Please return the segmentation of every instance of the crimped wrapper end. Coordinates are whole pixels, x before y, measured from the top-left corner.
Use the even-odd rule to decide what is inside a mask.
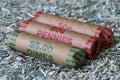
[[[18,30],[25,31],[27,27],[28,23],[29,25],[30,20],[25,20],[27,21],[24,21],[19,25]]]
[[[99,53],[101,49],[101,45],[100,47],[98,38],[94,37],[91,37],[86,43],[86,45],[85,50],[88,51],[88,55],[87,53],[86,56],[88,59],[96,59],[99,54]]]
[[[99,36],[101,40],[102,40],[104,45],[102,46],[105,50],[106,49],[110,48],[113,44],[112,40],[111,39],[114,35],[114,34],[111,29],[102,27],[100,27],[98,28],[102,30],[103,31],[99,34],[101,35]]]

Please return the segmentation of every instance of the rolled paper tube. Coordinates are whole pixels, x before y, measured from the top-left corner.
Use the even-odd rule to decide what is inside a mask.
[[[39,22],[50,25],[66,29],[74,31],[80,33],[92,36],[99,37],[101,38],[101,40],[105,41],[105,45],[102,46],[106,49],[107,49],[111,47],[112,45],[112,43],[110,39],[113,37],[113,32],[108,28],[103,27],[89,24],[84,22],[77,21],[65,18],[58,16],[45,13],[39,12],[37,12],[34,14],[35,18],[33,18],[33,20]]]
[[[62,44],[61,43],[50,40],[44,38],[44,39],[30,34],[23,32],[19,31],[16,31],[12,32],[12,33],[8,35],[8,42],[9,46],[25,54],[30,56],[35,57],[49,61],[63,66],[74,67],[79,67],[83,64],[84,64],[86,60],[85,57],[86,51],[83,50],[83,49],[68,45]]]
[[[98,55],[100,51],[101,47],[99,45],[99,39],[97,38],[82,34],[68,30],[63,29],[56,27],[48,25],[33,21],[27,20],[28,21],[24,21],[19,27],[19,30],[24,31],[31,34],[38,35],[38,36],[52,40],[53,40],[67,44],[81,48],[87,51],[89,53],[87,54],[85,55],[90,59],[96,59],[96,58]]]

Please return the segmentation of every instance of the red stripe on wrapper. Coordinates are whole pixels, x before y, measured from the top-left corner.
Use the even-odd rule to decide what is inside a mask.
[[[19,28],[18,29],[22,31],[25,31],[27,26],[19,26]]]
[[[25,31],[27,27],[28,23],[29,25],[30,20],[25,20],[27,21],[22,22],[18,28],[18,30]]]
[[[35,16],[32,20],[37,22],[38,21],[38,17],[43,13],[39,11],[40,12],[37,12],[33,15]]]
[[[39,11],[40,12],[37,12],[33,15],[36,17],[38,17],[43,13]]]

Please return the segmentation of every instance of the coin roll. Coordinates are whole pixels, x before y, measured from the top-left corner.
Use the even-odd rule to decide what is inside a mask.
[[[16,50],[21,52],[26,55],[42,59],[58,64],[63,66],[74,67],[78,67],[83,66],[81,65],[85,63],[85,60],[86,62],[85,56],[87,52],[83,50],[83,49],[68,45],[64,44],[54,41],[43,38],[38,37],[21,31],[16,31],[12,32],[12,33],[8,35],[8,42],[9,46]]]
[[[84,34],[79,33],[68,30],[63,29],[56,27],[48,25],[33,21],[29,20],[24,21],[19,27],[19,30],[32,34],[37,35],[41,37],[56,41],[61,42],[65,44],[72,45],[70,46],[75,46],[83,49],[87,51],[88,53],[86,55],[87,58],[90,59],[96,59],[96,58],[100,52],[101,48],[101,46],[100,42],[98,38],[89,36]]]
[[[112,33],[111,29],[100,26],[98,26],[90,24],[83,22],[73,20],[65,18],[55,15],[47,14],[48,13],[43,13],[39,11],[40,12],[37,12],[33,15],[36,17],[32,20],[39,22],[46,24],[47,24],[58,27],[74,31],[80,33],[96,37],[100,37],[100,39],[104,41],[104,45],[102,47],[106,49],[110,48],[112,46],[113,42],[112,43],[111,39],[113,36],[113,31]]]

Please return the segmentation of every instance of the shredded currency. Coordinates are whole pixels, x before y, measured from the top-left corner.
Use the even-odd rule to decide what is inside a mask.
[[[0,80],[120,80],[120,0],[0,0]],[[25,56],[19,52],[8,47],[6,39],[8,39],[6,37],[9,33],[18,28],[18,26],[22,21],[33,18],[33,14],[37,11],[41,11],[46,12],[50,14],[55,14],[64,17],[72,19],[89,23],[108,27],[112,28],[112,31],[114,31],[115,36],[113,40],[116,44],[108,50],[103,50],[96,60],[88,60],[85,65],[79,68],[70,68],[64,67],[45,61],[31,57]]]

